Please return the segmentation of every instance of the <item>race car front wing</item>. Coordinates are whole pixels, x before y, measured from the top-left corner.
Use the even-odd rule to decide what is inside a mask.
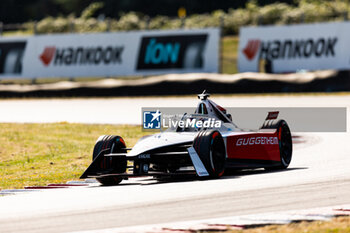
[[[116,153],[104,154],[103,151],[97,156],[80,178],[89,178],[112,177],[119,177],[126,179],[130,177],[147,176],[161,177],[166,176],[195,175],[202,177],[209,176],[209,174],[196,151],[192,146],[186,146],[182,145],[183,149],[179,150],[177,147],[175,151],[163,150],[156,150],[149,153],[144,153],[134,156],[127,156],[127,153]],[[127,160],[125,172],[119,172],[114,168],[102,169],[98,166],[104,158],[114,159],[121,162]]]

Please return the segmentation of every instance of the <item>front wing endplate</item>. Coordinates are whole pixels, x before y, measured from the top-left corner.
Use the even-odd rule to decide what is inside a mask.
[[[189,154],[195,169],[198,176],[209,176],[209,174],[202,162],[195,150],[194,147],[190,147],[186,150],[188,150]]]

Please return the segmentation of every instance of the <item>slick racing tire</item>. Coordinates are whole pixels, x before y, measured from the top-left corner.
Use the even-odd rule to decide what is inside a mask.
[[[292,159],[292,138],[290,130],[288,125],[286,121],[282,120],[280,120],[270,126],[269,128],[273,128],[277,129],[277,135],[279,144],[280,156],[280,160],[281,162],[279,166],[273,167],[265,168],[266,170],[285,169],[288,167]]]
[[[211,130],[201,130],[198,134],[194,140],[193,146],[200,158],[202,162],[209,174],[210,178],[218,178],[222,176],[225,170],[226,155],[225,151],[225,146],[224,141],[219,131]]]
[[[95,145],[93,152],[93,160],[101,153],[105,154],[114,153],[121,153],[125,152],[124,148],[126,148],[125,142],[120,136],[110,135],[104,135],[100,136]],[[102,171],[109,171],[117,173],[124,173],[126,170],[127,162],[126,160],[122,160],[116,157],[104,157],[99,164],[97,164],[98,168]],[[102,177],[100,178],[96,178],[101,184],[106,186],[115,185],[119,184],[123,179],[119,177]]]

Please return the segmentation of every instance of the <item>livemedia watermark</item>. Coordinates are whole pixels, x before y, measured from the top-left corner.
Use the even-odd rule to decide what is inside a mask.
[[[249,129],[256,130],[260,128],[264,122],[268,112],[279,111],[278,119],[282,119],[286,120],[292,132],[347,132],[347,111],[346,107],[232,107],[226,108],[226,112],[232,116],[232,123],[237,127],[243,129]],[[141,109],[142,130],[149,131],[157,131],[171,129],[184,128],[190,130],[203,128],[213,128],[220,129],[224,123],[219,119],[205,115],[195,114],[196,108],[182,107],[145,107]]]

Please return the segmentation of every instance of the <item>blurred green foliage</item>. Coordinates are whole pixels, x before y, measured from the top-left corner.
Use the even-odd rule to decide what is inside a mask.
[[[104,6],[95,13],[100,14],[110,18],[119,18],[122,13],[133,11],[136,12],[141,12],[146,15],[153,17],[160,15],[164,15],[172,17],[178,16],[178,9],[182,7],[186,9],[187,15],[207,13],[220,9],[226,11],[231,8],[233,9],[244,8],[247,0],[163,0],[0,0],[0,21],[5,24],[14,23],[21,23],[29,21],[38,21],[48,16],[56,17],[61,16],[67,16],[72,14],[78,16],[91,4],[97,2],[103,2]],[[257,0],[258,4],[262,6],[272,3],[272,0]],[[292,4],[296,0],[278,0],[281,2]]]
[[[224,35],[237,35],[241,26],[253,25],[264,24],[262,25],[275,24],[294,24],[303,22],[308,23],[330,21],[340,21],[348,17],[350,9],[348,2],[339,0],[329,1],[301,0],[295,5],[289,5],[285,3],[275,3],[263,6],[259,6],[256,1],[248,1],[244,8],[230,9],[226,12],[222,10],[217,10],[210,13],[198,14],[189,15],[185,20],[184,25],[185,28],[194,28],[215,27],[222,26]],[[105,6],[103,2],[94,2],[85,8],[79,17],[73,15],[53,17],[50,16],[38,21],[36,28],[37,33],[41,34],[48,33],[62,33],[75,31],[81,33],[85,32],[120,31],[140,30],[149,29],[173,29],[181,27],[182,23],[180,18],[158,15],[160,16],[150,17],[141,13],[131,12],[121,14],[119,18],[107,18],[96,17],[96,13]],[[33,26],[33,22],[23,24],[23,27],[28,29]]]

